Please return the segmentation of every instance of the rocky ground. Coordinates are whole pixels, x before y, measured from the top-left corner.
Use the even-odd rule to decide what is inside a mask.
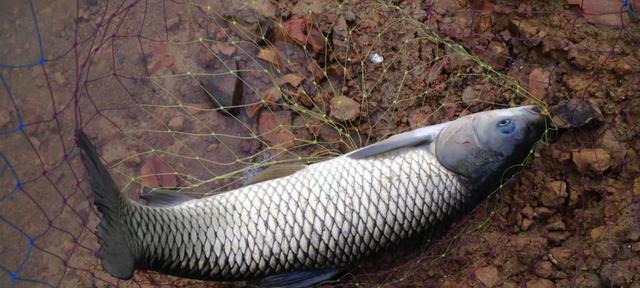
[[[124,287],[183,286],[204,287],[212,284],[140,272],[130,281],[118,281],[102,271],[95,255],[98,214],[91,204],[73,143],[73,131],[81,128],[93,136],[118,183],[131,198],[138,199],[142,187],[181,187],[185,193],[201,194],[227,190],[241,185],[262,166],[291,161],[317,162],[403,131],[503,105],[539,104],[547,109],[553,121],[543,142],[535,150],[521,172],[469,214],[462,217],[439,236],[419,240],[417,245],[365,260],[332,286],[479,287],[640,287],[640,124],[640,23],[619,0],[518,1],[484,0],[364,2],[310,1],[224,1],[82,1],[32,2],[39,23],[37,30],[28,3],[1,4],[8,16],[0,21],[0,38],[8,49],[0,52],[2,84],[0,123],[0,188],[0,286]],[[632,7],[640,7],[639,1],[628,1]]]

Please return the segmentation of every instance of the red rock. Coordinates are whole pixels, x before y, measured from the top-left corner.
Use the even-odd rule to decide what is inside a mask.
[[[631,269],[633,269],[637,271],[637,267],[640,266],[637,262],[633,263],[635,265],[625,265],[632,260],[625,261],[620,261],[616,263],[605,263],[600,271],[600,276],[603,281],[607,286],[616,287],[632,287],[629,285],[633,283],[633,279],[636,273]],[[627,266],[637,266],[631,268]]]
[[[626,153],[626,148],[624,144],[618,140],[618,138],[611,129],[606,129],[604,133],[600,136],[597,142],[597,146],[606,150],[611,156],[613,161],[619,164],[624,158]]]
[[[181,116],[178,116],[171,119],[168,124],[168,127],[173,130],[180,131],[184,128],[184,126],[185,118]]]
[[[611,158],[609,154],[606,150],[599,148],[589,149],[572,150],[572,160],[576,166],[578,171],[583,174],[600,174],[609,168],[611,164]]]
[[[426,2],[427,6],[430,6],[430,9],[435,11],[437,13],[442,15],[446,14],[450,14],[460,9],[461,7],[457,0],[446,1],[432,0],[427,0]]]
[[[546,183],[544,187],[540,193],[539,199],[544,206],[551,207],[557,207],[563,205],[565,201],[565,199],[568,195],[567,190],[567,186],[566,182],[562,181],[554,181]]]
[[[571,74],[573,75],[565,75],[564,78],[565,85],[574,92],[581,93],[579,92],[583,91],[591,85],[594,81],[591,77],[586,77],[583,75],[575,75]]]
[[[529,288],[554,288],[555,286],[553,282],[547,279],[541,278],[537,278],[539,279],[534,279],[526,282],[526,287]]]
[[[552,262],[554,262],[554,264],[558,265],[564,269],[569,267],[572,266],[570,262],[573,254],[573,250],[569,248],[561,247],[555,247],[550,250],[549,256],[550,254],[552,258]]]
[[[257,58],[268,62],[272,64],[278,69],[280,69],[284,67],[284,62],[283,58],[280,53],[275,47],[271,46],[264,48],[260,50],[257,56]]]
[[[306,17],[294,17],[283,24],[284,29],[286,38],[290,38],[294,40],[301,45],[308,45],[311,51],[317,53],[323,51],[325,48],[325,36],[316,29],[311,20]]]
[[[612,178],[607,182],[608,183],[601,188],[612,196],[612,200],[616,199],[620,200],[624,200],[628,194],[626,193],[629,192],[628,188],[625,183],[618,179]]]
[[[620,13],[622,9],[622,2],[614,0],[567,0],[567,3],[577,5],[579,5],[583,11],[583,12],[596,15],[599,14]]]
[[[540,68],[536,68],[529,74],[528,81],[528,89],[531,94],[536,98],[540,100],[544,99],[550,86],[550,82],[551,72]]]
[[[306,69],[313,75],[315,82],[320,82],[325,76],[324,71],[317,63],[314,59],[310,59],[312,61],[307,64]]]
[[[235,53],[237,49],[236,46],[231,45],[224,42],[219,42],[215,44],[216,49],[224,55],[227,56],[231,56]]]
[[[494,287],[500,280],[500,276],[496,267],[494,266],[487,266],[479,268],[474,272],[474,273],[476,277],[485,287]]]
[[[297,100],[297,102],[308,108],[312,108],[314,105],[313,99],[307,93],[303,87],[298,87],[297,90],[293,91],[289,89],[282,89],[282,92],[286,94],[286,95],[290,97],[287,99],[293,99]]]
[[[130,151],[128,152],[127,153],[127,157],[125,160],[125,164],[130,167],[134,167],[143,162],[136,151]]]
[[[359,115],[360,111],[360,104],[352,99],[348,97],[344,96],[339,96],[331,99],[331,116],[339,120],[343,121],[347,121],[355,119]]]
[[[260,97],[264,102],[267,105],[274,109],[276,104],[280,99],[282,96],[282,91],[277,87],[271,87],[260,96]]]
[[[575,287],[602,287],[602,282],[599,276],[593,273],[584,271],[586,272],[577,273],[576,278],[574,284]]]
[[[614,0],[567,0],[567,3],[577,5],[581,8],[582,14],[587,21],[591,23],[612,26],[620,26],[624,23],[630,23],[630,17],[622,10],[622,1]]]
[[[522,234],[517,234],[517,238],[513,242],[514,248],[519,251],[544,251],[548,244],[548,240],[545,238],[539,236],[541,235],[533,235],[530,233],[520,233]]]
[[[546,36],[547,32],[541,29],[540,24],[531,20],[521,19],[515,18],[510,21],[510,23],[514,30],[518,30],[520,34],[526,38],[528,46],[534,46],[539,44],[542,40]]]
[[[152,188],[167,187],[177,187],[177,179],[174,173],[163,161],[153,155],[152,157],[146,160],[140,171],[140,180],[143,186]]]
[[[345,71],[345,69],[346,67],[339,64],[334,63],[329,65],[326,70],[328,75],[337,78],[341,78],[345,76],[346,69]]]
[[[535,213],[533,209],[530,205],[527,204],[522,210],[521,213],[523,215],[529,219],[533,219],[535,217]]]
[[[542,261],[537,263],[534,272],[537,276],[544,278],[550,278],[553,274],[553,264],[549,261]]]
[[[564,231],[566,228],[565,223],[561,221],[556,221],[545,226],[545,228],[551,231]]]
[[[551,232],[547,234],[547,238],[553,243],[558,244],[568,239],[571,235],[569,232]]]
[[[250,118],[253,118],[263,107],[263,105],[259,103],[255,104],[253,104],[246,107],[245,110],[247,114]]]
[[[535,211],[535,215],[540,217],[543,218],[547,218],[555,214],[555,210],[542,206],[538,207],[536,207]]]
[[[208,153],[209,152],[213,152],[217,151],[220,145],[220,143],[214,143],[210,144],[207,148]]]
[[[607,69],[613,70],[616,73],[623,76],[628,74],[633,73],[638,71],[638,67],[636,66],[640,64],[631,56],[627,56],[622,58],[616,59],[607,63]]]
[[[492,18],[490,13],[479,13],[478,17],[476,19],[477,24],[475,28],[476,28],[476,33],[480,33],[480,34],[488,32],[490,32],[493,26]]]
[[[263,111],[259,116],[258,129],[261,137],[268,143],[270,147],[275,148],[287,149],[293,147],[295,136],[290,129],[292,119],[290,112],[286,111],[272,112]]]
[[[431,71],[428,78],[432,81],[438,76],[439,76],[442,68],[446,62],[448,70],[452,71],[461,67],[469,65],[471,62],[467,56],[456,48],[451,47],[447,46],[445,49],[447,57],[446,61],[441,60],[432,66]],[[427,83],[431,83],[428,80]]]
[[[490,65],[496,68],[500,69],[505,67],[509,60],[509,55],[507,47],[505,43],[501,41],[493,41],[488,44],[487,50],[487,55],[484,57],[488,63]]]
[[[462,288],[469,287],[463,282],[457,282],[449,279],[445,279],[441,285],[438,287],[443,288]]]
[[[296,87],[300,85],[304,79],[304,76],[298,73],[290,73],[283,76],[279,79],[280,84],[288,83],[294,87]]]
[[[516,283],[510,282],[506,282],[506,281],[500,286],[498,287],[503,288],[517,288],[519,287]]]

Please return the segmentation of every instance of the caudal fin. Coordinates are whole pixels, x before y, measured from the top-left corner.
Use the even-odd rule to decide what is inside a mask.
[[[126,231],[122,221],[122,212],[124,207],[128,204],[128,200],[123,197],[114,182],[106,168],[101,162],[99,158],[94,145],[85,133],[81,131],[76,134],[76,140],[77,144],[80,149],[82,161],[87,171],[90,186],[93,193],[94,202],[102,216],[101,221],[97,228],[97,234],[100,245],[99,255],[104,269],[113,276],[122,279],[127,279],[131,278],[135,267],[135,256],[128,244]]]

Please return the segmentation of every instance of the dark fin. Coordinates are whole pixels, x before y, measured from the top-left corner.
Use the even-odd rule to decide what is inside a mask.
[[[300,271],[277,274],[263,278],[259,283],[259,286],[264,287],[286,287],[290,288],[307,287],[327,281],[332,279],[339,273],[339,269],[327,268],[327,269],[308,271]]]
[[[266,181],[283,177],[290,175],[307,167],[307,165],[303,164],[289,164],[285,165],[278,165],[270,167],[259,172],[253,176],[248,180],[248,185],[250,185]]]
[[[76,142],[81,152],[82,163],[87,171],[89,183],[93,194],[94,202],[98,209],[102,214],[101,221],[97,228],[97,234],[100,245],[99,254],[104,270],[113,276],[122,279],[131,279],[135,266],[135,256],[130,248],[127,244],[126,233],[121,223],[121,209],[128,204],[128,200],[123,197],[114,182],[105,166],[101,162],[96,151],[95,147],[87,135],[80,131],[76,135]]]
[[[186,194],[178,192],[177,190],[171,190],[155,188],[144,187],[142,192],[139,198],[146,200],[146,204],[150,206],[161,207],[169,207],[177,205],[187,201],[196,199]]]
[[[418,129],[392,136],[389,138],[371,145],[359,149],[345,155],[353,159],[360,159],[380,154],[400,148],[428,144],[434,141],[440,130],[444,127],[443,124],[439,124]]]

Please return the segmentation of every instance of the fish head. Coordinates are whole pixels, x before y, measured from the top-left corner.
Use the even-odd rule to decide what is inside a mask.
[[[512,166],[522,163],[533,147],[540,139],[545,130],[546,118],[537,106],[523,106],[513,108],[493,110],[471,114],[457,119],[448,123],[438,135],[435,145],[435,153],[440,163],[448,169],[468,179],[473,185],[490,186],[496,186],[503,176],[511,176],[503,173]]]

